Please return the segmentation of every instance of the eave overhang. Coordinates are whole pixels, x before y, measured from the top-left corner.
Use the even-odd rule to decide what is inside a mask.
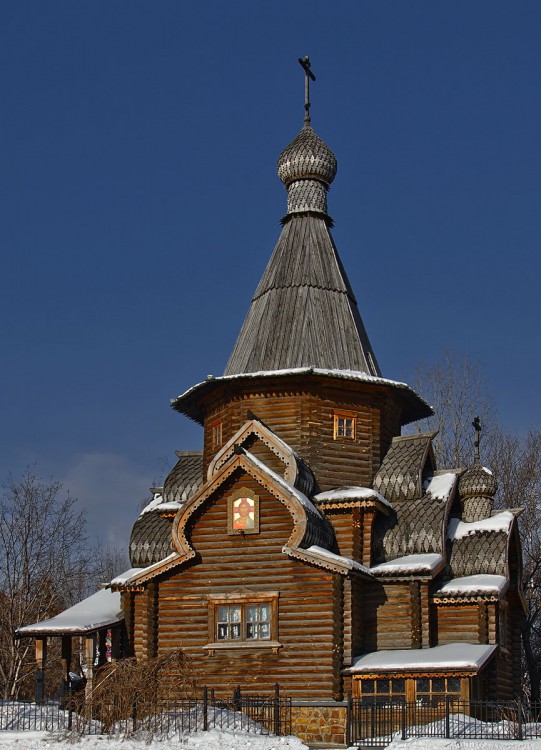
[[[380,676],[384,674],[394,674],[404,676],[420,676],[424,674],[450,674],[474,675],[480,672],[493,657],[499,648],[495,645],[472,644],[465,642],[458,642],[422,649],[408,649],[386,650],[364,654],[354,658],[352,666],[343,670],[343,674],[349,674],[367,678]]]
[[[193,386],[184,393],[171,401],[171,405],[174,410],[202,425],[204,421],[205,411],[203,403],[207,396],[216,394],[219,390],[254,382],[254,389],[273,380],[284,380],[300,377],[316,381],[320,379],[327,380],[338,380],[367,385],[379,391],[393,392],[402,402],[401,425],[433,416],[433,410],[414,390],[404,383],[370,375],[364,372],[349,370],[330,370],[312,367],[281,370],[264,371],[212,377]]]

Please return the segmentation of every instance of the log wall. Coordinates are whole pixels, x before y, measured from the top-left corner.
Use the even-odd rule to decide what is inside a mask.
[[[342,608],[345,594],[341,577],[290,558],[281,551],[292,530],[292,517],[285,507],[251,478],[245,476],[230,481],[227,488],[210,499],[189,530],[190,541],[197,553],[197,560],[188,567],[157,580],[157,648],[159,653],[181,647],[191,660],[198,683],[212,685],[219,693],[228,694],[239,684],[246,691],[264,692],[278,682],[288,694],[300,697],[331,698],[340,696],[343,649]],[[213,652],[204,646],[215,641],[215,633],[209,633],[209,595],[278,592],[278,633],[271,636],[282,645],[275,654],[270,648],[252,648],[250,642]],[[253,490],[260,498],[260,534],[227,535],[228,493],[243,487]],[[144,615],[149,592],[136,595],[136,648],[142,655],[150,642],[149,618]]]
[[[400,409],[398,396],[389,389],[340,379],[334,382],[326,378],[290,377],[286,382],[284,378],[239,384],[228,383],[208,397],[204,427],[204,458],[205,470],[218,449],[213,443],[213,427],[218,421],[222,423],[222,440],[225,444],[247,420],[250,411],[300,454],[314,472],[320,491],[348,484],[369,486],[393,437],[400,434]],[[355,439],[334,439],[334,414],[338,411],[347,412],[357,418]]]
[[[393,583],[384,583],[376,581],[366,581],[364,585],[362,638],[363,650],[370,651],[386,649],[407,649],[412,648],[412,594],[409,582]]]

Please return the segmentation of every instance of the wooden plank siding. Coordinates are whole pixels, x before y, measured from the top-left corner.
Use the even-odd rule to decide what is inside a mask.
[[[335,698],[341,696],[341,675],[344,647],[343,609],[345,593],[341,576],[302,563],[286,556],[281,550],[292,530],[293,521],[288,509],[248,475],[230,481],[228,488],[212,497],[196,516],[187,533],[198,559],[187,567],[159,578],[157,602],[159,621],[157,644],[159,653],[181,647],[192,661],[196,679],[213,686],[218,692],[229,693],[238,683],[246,690],[269,691],[277,681],[288,694],[300,697],[308,695],[315,698]],[[248,641],[240,648],[232,647],[210,653],[204,647],[216,639],[209,630],[209,595],[235,594],[278,592],[278,632],[270,637],[282,644],[277,653],[268,648],[251,648]],[[227,535],[227,499],[229,493],[242,487],[250,489],[260,497],[260,534]],[[138,620],[144,623],[145,594],[137,594]],[[150,634],[140,624],[136,640],[148,643]]]

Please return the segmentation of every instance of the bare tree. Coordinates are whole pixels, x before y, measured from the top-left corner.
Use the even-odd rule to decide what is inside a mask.
[[[487,443],[497,423],[496,409],[481,365],[447,350],[443,354],[440,361],[430,366],[422,364],[418,367],[415,384],[415,388],[434,409],[434,416],[416,423],[415,427],[418,431],[439,430],[434,442],[434,447],[439,465],[448,468],[471,464],[473,457],[473,437],[472,422],[475,415],[480,415],[483,426],[483,443]]]
[[[27,472],[19,481],[11,479],[5,486],[0,503],[0,694],[5,698],[18,698],[24,688],[28,689],[33,682],[34,668],[31,639],[18,639],[13,636],[17,628],[53,616],[85,595],[93,582],[93,556],[87,542],[85,512],[78,508],[76,499],[63,492],[61,485],[54,481],[44,482],[31,472]]]
[[[495,431],[491,438],[488,448],[489,462],[493,468],[499,484],[497,501],[500,506],[524,508],[519,519],[523,557],[523,573],[522,582],[528,610],[522,626],[522,636],[527,684],[531,699],[537,702],[541,700],[540,684],[541,680],[541,429],[536,429],[523,436],[507,434],[500,430]]]
[[[481,448],[482,459],[490,468],[498,481],[497,504],[501,507],[524,508],[519,520],[523,553],[523,587],[528,607],[528,613],[523,622],[522,635],[525,674],[531,699],[537,701],[541,699],[540,685],[541,681],[541,429],[532,430],[526,435],[511,435],[498,425],[494,402],[481,366],[464,357],[446,351],[439,362],[430,366],[421,365],[417,371],[416,388],[434,408],[435,416],[414,425],[418,431],[440,430],[434,441],[437,463],[443,467],[471,466],[473,459],[473,435],[472,422],[475,415],[480,415],[483,426]]]

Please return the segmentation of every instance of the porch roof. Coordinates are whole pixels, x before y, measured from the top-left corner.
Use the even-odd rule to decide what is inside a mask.
[[[19,637],[46,636],[56,636],[66,634],[74,635],[91,633],[119,623],[124,619],[121,603],[121,596],[119,592],[114,592],[108,589],[102,589],[52,618],[43,621],[18,628],[15,634]]]
[[[470,671],[475,673],[480,671],[496,650],[497,645],[482,645],[466,643],[452,643],[425,649],[411,649],[383,650],[362,655],[355,658],[352,666],[343,671],[350,674],[365,674],[397,672],[405,673],[412,672]]]

